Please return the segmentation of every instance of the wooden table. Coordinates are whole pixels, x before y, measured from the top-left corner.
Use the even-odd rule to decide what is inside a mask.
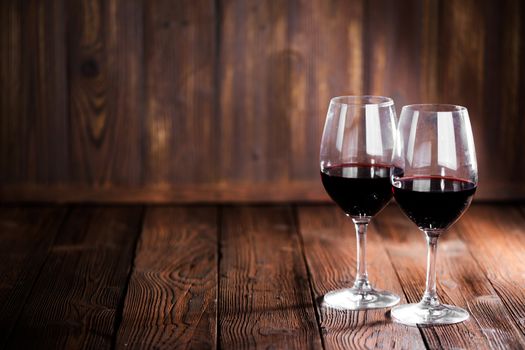
[[[439,293],[442,301],[466,308],[472,317],[463,324],[430,328],[412,328],[392,323],[387,310],[360,312],[342,312],[319,307],[317,301],[327,291],[349,285],[353,279],[355,267],[355,239],[352,225],[336,207],[328,205],[182,206],[3,206],[0,212],[0,348],[196,348],[361,348],[406,349],[445,348],[494,349],[525,348],[525,206],[477,204],[471,207],[465,216],[441,239],[438,255]],[[418,301],[423,290],[425,273],[425,244],[422,234],[392,205],[384,210],[371,224],[368,245],[369,275],[377,287],[397,292],[405,303]]]

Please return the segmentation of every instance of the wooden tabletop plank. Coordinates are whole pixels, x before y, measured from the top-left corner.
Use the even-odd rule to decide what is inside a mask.
[[[0,314],[0,349],[4,346],[10,333],[16,322],[44,262],[49,253],[50,249],[67,211],[66,207],[23,206],[25,207],[0,207],[0,262]]]
[[[342,311],[320,306],[319,302],[324,294],[329,291],[351,286],[355,277],[356,265],[356,244],[354,224],[336,206],[302,206],[297,209],[300,232],[303,238],[305,255],[308,263],[313,289],[317,304],[325,344],[327,349],[370,348],[401,349],[421,349],[425,347],[418,329],[400,326],[392,323],[387,313],[388,309],[382,309],[359,312],[355,311]],[[395,292],[406,302],[401,287],[383,246],[374,229],[369,228],[367,247],[368,271],[371,281],[375,287]]]
[[[355,271],[355,238],[353,224],[333,205],[299,205],[296,214],[289,206],[225,206],[220,216],[215,206],[152,207],[146,212],[144,227],[133,265],[135,243],[141,228],[141,207],[74,207],[67,216],[67,207],[31,206],[3,206],[0,211],[0,289],[0,348],[108,348],[115,344],[117,348],[215,348],[218,342],[222,348],[425,348],[507,349],[525,347],[525,293],[522,287],[525,283],[525,205],[472,205],[456,225],[440,239],[438,253],[438,291],[442,301],[466,308],[472,316],[468,321],[457,325],[418,329],[392,323],[387,310],[347,312],[318,307],[318,325],[313,301],[328,291],[352,284]],[[410,302],[418,302],[424,290],[426,246],[422,233],[394,206],[390,206],[374,219],[369,229],[368,262],[370,277],[375,286],[396,292]]]
[[[525,343],[522,334],[514,325],[511,318],[493,287],[470,253],[466,245],[459,236],[457,227],[452,226],[443,236],[438,243],[437,272],[438,294],[442,302],[459,306],[469,310],[470,319],[460,324],[438,327],[420,328],[429,348],[505,349],[522,347]],[[424,292],[426,264],[426,243],[423,235],[412,222],[404,216],[396,206],[392,205],[385,209],[374,221],[378,231],[380,232],[389,256],[395,268],[406,296],[409,302],[419,302]]]
[[[220,264],[219,295],[219,323],[220,345],[224,349],[261,348],[302,349],[322,347],[308,281],[307,272],[301,252],[301,247],[294,223],[293,213],[290,207],[266,206],[223,207],[221,240],[222,256]]]
[[[8,348],[48,348],[52,349],[69,348],[91,348],[102,349],[111,347],[116,313],[122,300],[131,265],[137,235],[140,231],[142,209],[138,207],[78,207],[73,209],[63,225],[54,243],[51,251],[33,288],[26,304],[9,340]]]
[[[458,224],[458,232],[484,273],[488,278],[522,333],[525,333],[525,240],[525,209],[521,213],[519,207],[507,205],[478,205],[470,208]],[[525,343],[521,345],[525,347]]]
[[[217,209],[213,207],[189,207],[149,207],[145,217],[143,232],[138,245],[133,271],[130,281],[120,328],[116,343],[117,348],[146,348],[163,349],[184,348],[207,349],[216,347],[216,332],[217,264],[218,258],[217,235]]]

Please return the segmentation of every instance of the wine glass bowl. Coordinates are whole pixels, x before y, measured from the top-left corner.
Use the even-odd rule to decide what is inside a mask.
[[[320,169],[321,179],[327,193],[334,201],[355,224],[357,240],[357,273],[353,287],[330,292],[323,297],[323,305],[344,310],[363,310],[393,306],[399,302],[399,297],[391,292],[374,289],[369,281],[366,266],[366,235],[368,222],[392,199],[392,190],[390,180],[396,125],[394,105],[393,100],[387,97],[375,96],[343,96],[332,98],[329,106],[321,143],[320,158]]]
[[[411,326],[422,325],[452,324],[464,321],[469,317],[468,312],[455,306],[441,304],[436,292],[436,262],[437,242],[442,233],[457,221],[469,206],[477,188],[478,176],[475,148],[468,112],[465,107],[453,105],[433,104],[405,105],[401,113],[397,131],[391,176],[392,188],[396,201],[404,213],[424,232],[428,246],[426,286],[422,300],[415,304],[400,305],[392,309],[391,314],[394,321]]]

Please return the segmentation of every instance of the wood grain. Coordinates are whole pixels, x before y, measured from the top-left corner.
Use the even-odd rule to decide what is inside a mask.
[[[133,270],[128,289],[121,323],[116,344],[117,348],[129,347],[134,349],[143,348],[168,349],[178,348],[201,349],[215,348],[216,342],[217,260],[217,211],[215,207],[190,207],[153,207],[148,209],[145,219],[143,232],[138,246]]]
[[[146,111],[144,129],[144,161],[145,181],[150,184],[174,184],[208,183],[217,179],[218,151],[216,137],[218,121],[215,117],[215,84],[216,30],[214,2],[210,0],[188,0],[176,1],[144,1],[144,35]]]
[[[117,311],[124,295],[124,291],[130,269],[137,236],[140,231],[142,209],[138,207],[78,207],[73,209],[63,225],[33,287],[18,321],[9,339],[8,348],[93,348],[102,349],[111,347]]]
[[[459,104],[467,107],[472,125],[478,158],[479,174],[479,189],[484,188],[489,197],[504,196],[522,198],[521,193],[524,184],[514,175],[523,171],[522,162],[517,160],[514,148],[521,149],[519,145],[509,146],[514,142],[511,133],[517,135],[521,138],[524,134],[522,119],[517,109],[520,103],[516,100],[518,92],[514,78],[520,71],[513,68],[520,52],[520,44],[514,38],[520,29],[513,13],[524,13],[519,11],[519,1],[511,1],[500,4],[489,1],[442,1],[439,6],[439,27],[441,32],[438,44],[439,66],[438,75],[439,102]],[[521,90],[521,99],[525,96]]]
[[[307,272],[304,263],[291,209],[287,207],[250,206],[252,207],[223,207],[221,234],[221,254],[219,288],[219,335],[221,348],[321,348],[321,342],[309,288]]]
[[[425,345],[417,328],[404,327],[393,324],[386,309],[372,310],[364,312],[346,312],[320,306],[319,302],[326,292],[351,286],[355,278],[356,262],[356,245],[354,224],[342,211],[334,206],[299,206],[298,211],[299,230],[303,238],[305,255],[309,266],[310,278],[317,304],[325,347],[329,349],[371,349],[375,348],[396,349],[424,349]],[[391,291],[401,296],[401,303],[406,303],[401,286],[375,228],[371,228],[368,233],[367,246],[368,274],[374,287]]]
[[[520,349],[525,346],[524,310],[523,306],[525,206],[509,204],[474,205],[440,240],[438,254],[438,293],[443,301],[465,307],[472,317],[464,323],[450,326],[416,329],[392,323],[387,310],[344,312],[320,308],[316,316],[314,300],[329,290],[342,287],[353,281],[355,265],[355,242],[352,225],[334,205],[301,205],[297,207],[269,205],[235,206],[157,206],[148,208],[142,225],[143,210],[136,206],[72,206],[4,205],[0,207],[0,313],[0,347],[8,349],[31,348],[216,348],[341,348]],[[389,206],[375,218],[369,229],[368,256],[370,277],[376,286],[394,291],[410,302],[419,301],[424,287],[426,247],[422,235],[394,206]]]
[[[485,69],[483,77],[485,84],[483,94],[483,112],[487,115],[501,115],[501,118],[483,118],[482,123],[484,144],[489,148],[482,150],[482,159],[489,163],[489,173],[484,176],[490,179],[486,183],[498,183],[501,188],[505,182],[516,183],[522,182],[519,174],[525,170],[523,163],[520,158],[522,137],[525,133],[525,125],[523,118],[524,105],[523,101],[525,94],[521,88],[523,87],[525,74],[519,67],[520,63],[525,57],[525,51],[522,38],[525,31],[523,23],[524,7],[521,1],[507,1],[497,4],[486,0],[481,8],[485,12],[486,30],[494,34],[485,36],[486,47],[485,52],[485,67],[506,67],[506,69],[499,70],[493,69]],[[490,170],[495,168],[500,169],[497,174]],[[499,130],[497,134],[490,130]],[[502,87],[496,90],[497,86]],[[490,142],[486,141],[490,137]]]
[[[65,19],[64,2],[48,0],[46,1],[30,1],[25,4],[27,13],[26,22],[22,24],[27,31],[22,38],[23,43],[22,72],[22,80],[26,89],[22,94],[26,98],[22,102],[30,138],[18,140],[17,145],[28,141],[31,146],[31,156],[28,160],[28,167],[31,171],[28,180],[40,179],[44,183],[50,184],[61,183],[69,178],[68,159],[69,154],[68,141],[67,87],[65,33]]]
[[[430,25],[431,18],[427,18],[427,22],[423,22],[423,1],[407,0],[396,2],[385,0],[365,1],[363,21],[364,31],[363,49],[366,57],[365,66],[364,93],[369,94],[393,97],[399,111],[403,105],[422,102],[422,89],[427,86],[427,82],[415,79],[423,74],[422,53],[426,39],[424,36],[427,32],[417,29],[424,25]]]
[[[52,245],[61,223],[66,215],[67,209],[63,207],[26,206],[22,207],[2,206],[0,210],[0,257],[1,262],[0,267],[0,315],[0,347],[4,347],[11,331],[15,325],[30,293],[34,283],[38,276],[40,269],[49,253]]]
[[[68,52],[68,68],[70,81],[69,100],[71,164],[71,173],[70,182],[89,184],[93,187],[120,185],[139,185],[142,181],[142,147],[140,141],[142,137],[143,102],[142,11],[142,2],[138,0],[129,1],[123,0],[99,1],[75,0],[67,2],[68,28],[67,32]]]
[[[289,119],[289,128],[287,137],[288,162],[281,171],[289,171],[288,176],[292,182],[316,179],[319,169],[318,157],[319,146],[330,99],[335,96],[346,95],[359,95],[364,92],[363,85],[364,67],[365,61],[363,49],[363,28],[365,19],[363,13],[364,1],[357,0],[353,1],[288,1],[288,51],[283,49],[283,53],[289,53],[290,71],[288,87],[289,99],[285,105],[282,116]],[[312,182],[311,186],[321,188],[318,182]],[[282,150],[277,151],[282,154]]]
[[[291,89],[289,77],[291,61],[298,58],[287,47],[288,3],[283,0],[268,2],[227,0],[222,3],[219,14],[220,22],[219,80],[220,102],[220,178],[231,179],[241,182],[249,181],[258,183],[268,179],[280,180],[288,177],[290,123],[287,111]],[[272,103],[260,103],[260,101],[272,101]]]
[[[518,0],[484,0],[326,1],[186,0],[177,2],[136,0],[4,1],[0,5],[0,200],[77,200],[129,201],[128,190],[139,201],[187,202],[313,200],[325,198],[318,176],[319,143],[329,100],[331,96],[350,94],[379,94],[394,97],[398,110],[407,103],[436,102],[465,105],[470,113],[478,154],[480,185],[477,199],[525,199],[525,163],[521,161],[521,141],[525,131],[525,71],[520,64],[525,59],[525,6]]]
[[[1,135],[0,140],[1,144],[0,151],[0,168],[6,170],[0,171],[0,179],[2,183],[8,185],[15,182],[18,176],[25,176],[27,165],[28,151],[25,145],[17,145],[17,141],[24,138],[26,130],[25,126],[27,118],[22,116],[22,90],[24,85],[21,80],[22,34],[21,22],[23,17],[21,2],[14,0],[0,2],[0,51],[2,59],[0,61],[0,103],[0,129]]]
[[[419,81],[420,91],[420,100],[415,102],[432,103],[438,101],[439,93],[438,89],[439,77],[439,65],[440,61],[438,53],[439,49],[439,35],[440,31],[439,22],[440,6],[441,2],[434,0],[424,0],[421,5],[422,11],[419,24],[423,27],[420,35],[421,45],[420,77]],[[398,108],[402,106],[396,101]]]
[[[455,305],[465,308],[470,314],[469,320],[459,324],[442,327],[420,328],[427,345],[431,348],[460,348],[477,349],[484,348],[497,349],[520,348],[525,339],[512,320],[500,298],[469,251],[467,244],[458,235],[457,228],[451,227],[438,242],[437,272],[438,296],[443,303]],[[384,244],[396,271],[406,297],[409,302],[419,302],[424,292],[426,244],[422,233],[394,206],[389,206],[373,221],[384,240]]]
[[[65,31],[65,19],[62,1],[5,1],[0,8],[2,23],[0,72],[2,82],[0,86],[1,95],[0,102],[1,153],[2,183],[29,183],[38,182],[44,184],[60,183],[69,180],[67,136],[67,86],[65,65],[66,61],[65,47],[63,38]]]
[[[525,217],[522,215],[525,211],[520,212],[519,208],[508,205],[479,205],[473,207],[468,211],[457,225],[457,231],[497,293],[518,327],[525,335],[525,306],[522,301],[525,300],[525,292],[522,287],[525,283],[525,244],[523,240],[525,233]]]

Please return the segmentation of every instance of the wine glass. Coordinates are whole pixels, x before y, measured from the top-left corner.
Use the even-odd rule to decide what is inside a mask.
[[[392,191],[390,181],[391,164],[394,145],[396,118],[393,99],[379,96],[342,96],[331,99],[327,115],[321,143],[320,158],[320,170],[322,182],[328,194],[334,201],[354,222],[357,240],[357,273],[353,287],[329,292],[323,297],[323,305],[344,310],[363,310],[393,306],[399,302],[399,297],[391,292],[374,289],[369,281],[366,266],[366,237],[367,227],[372,217],[385,207],[392,197]]]
[[[396,322],[412,326],[423,325],[454,324],[466,320],[469,316],[468,312],[459,307],[441,304],[436,293],[436,255],[438,239],[445,230],[455,223],[469,206],[477,187],[478,178],[477,165],[474,142],[467,109],[461,106],[440,104],[421,104],[404,106],[400,117],[393,160],[394,166],[391,179],[395,199],[402,210],[418,227],[424,233],[428,245],[426,287],[422,300],[418,303],[397,306],[391,310],[391,316]]]

